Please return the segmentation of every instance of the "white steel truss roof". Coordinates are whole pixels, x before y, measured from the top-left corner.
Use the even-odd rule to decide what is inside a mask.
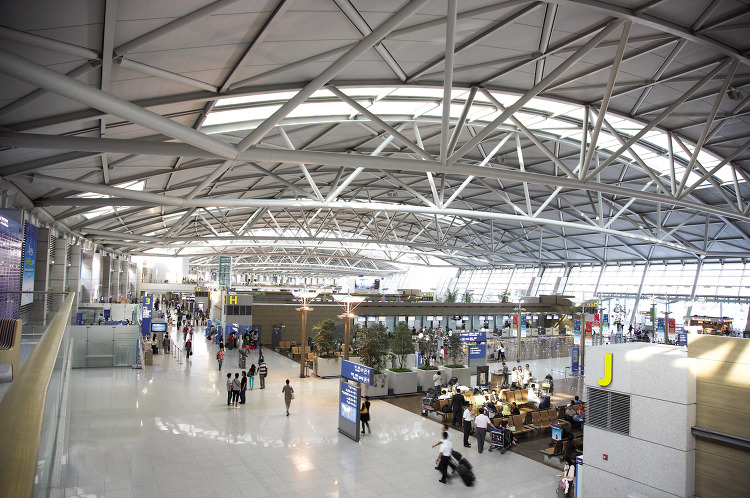
[[[492,1],[227,0],[38,2],[3,2],[0,7],[0,172],[8,205],[30,209],[38,219],[115,252],[190,256],[193,265],[214,265],[219,253],[237,256],[235,267],[255,272],[304,271],[329,275],[394,272],[404,264],[471,267],[647,261],[747,259],[750,243],[750,5],[740,0]]]

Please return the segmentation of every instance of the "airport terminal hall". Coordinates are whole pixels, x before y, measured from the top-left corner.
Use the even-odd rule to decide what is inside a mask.
[[[503,498],[740,498],[750,492],[750,0],[0,0],[0,496],[11,498],[158,498],[227,497],[376,498],[489,496]]]

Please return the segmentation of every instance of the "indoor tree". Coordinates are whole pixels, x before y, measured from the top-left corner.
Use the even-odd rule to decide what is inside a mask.
[[[395,327],[391,345],[393,356],[398,359],[398,367],[392,368],[393,371],[411,371],[404,367],[407,355],[414,353],[414,346],[410,329],[406,323],[401,322]]]
[[[389,341],[387,329],[383,324],[379,322],[368,327],[362,327],[359,332],[359,336],[358,340],[359,346],[359,353],[363,364],[373,369],[375,373],[381,373],[385,368],[385,359],[389,346]]]
[[[336,325],[336,322],[330,319],[326,319],[313,326],[312,330],[315,335],[314,338],[319,357],[328,358],[333,358],[337,356],[335,354],[338,349],[338,337]]]
[[[459,333],[454,331],[445,340],[445,346],[447,350],[448,357],[452,363],[446,366],[449,368],[462,368],[465,366],[460,363],[463,359],[465,355],[464,346],[460,338]]]

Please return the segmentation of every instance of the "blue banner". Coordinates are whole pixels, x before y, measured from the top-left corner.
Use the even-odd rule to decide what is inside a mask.
[[[487,338],[486,337],[486,331],[482,330],[483,331],[461,331],[459,334],[461,341],[465,343],[470,342],[486,342]]]
[[[142,315],[141,319],[142,325],[142,335],[150,334],[150,326],[152,318],[153,296],[148,295],[142,297]]]
[[[576,346],[571,347],[571,369],[572,373],[578,375],[580,368],[580,347]],[[579,329],[579,338],[580,336],[580,327]]]
[[[22,291],[34,291],[34,286],[35,266],[37,243],[37,227],[25,221],[25,236],[23,262]],[[26,294],[22,294],[20,303],[23,305],[33,302],[34,295],[30,293]]]
[[[521,318],[521,323],[520,327],[521,333],[521,337],[526,337],[527,335],[527,322],[526,318],[528,318],[524,315],[522,315]]]
[[[340,417],[341,417],[355,424],[358,424],[359,404],[358,406],[359,396],[359,389],[355,386],[349,384],[345,382],[340,382]]]
[[[469,359],[482,359],[486,360],[487,356],[486,349],[486,344],[470,344],[469,347]]]
[[[580,345],[581,341],[581,321],[579,320],[575,320],[574,323],[574,344],[576,345]]]
[[[353,381],[362,383],[369,386],[372,385],[372,369],[364,365],[348,361],[342,359],[341,373],[341,377],[349,379]]]

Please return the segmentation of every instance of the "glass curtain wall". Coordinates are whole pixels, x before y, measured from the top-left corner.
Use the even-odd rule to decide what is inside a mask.
[[[467,291],[472,293],[472,302],[499,302],[503,293],[510,292],[509,301],[517,301],[520,297],[556,294],[570,296],[576,303],[595,298],[600,299],[603,312],[609,315],[610,325],[621,321],[626,329],[631,320],[636,325],[651,326],[650,311],[654,305],[657,317],[663,318],[668,310],[678,326],[686,324],[690,316],[728,317],[733,319],[733,330],[743,331],[747,323],[750,298],[750,264],[739,262],[708,262],[700,266],[696,263],[606,265],[602,271],[602,266],[545,267],[540,277],[539,267],[501,267],[493,269],[461,269],[451,288],[457,291],[460,301]]]

